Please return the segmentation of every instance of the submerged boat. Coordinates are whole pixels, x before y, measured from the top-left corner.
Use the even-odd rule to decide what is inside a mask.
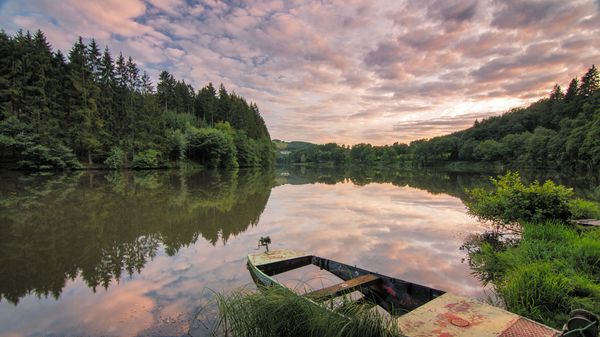
[[[284,249],[248,254],[248,268],[255,282],[263,286],[282,285],[272,276],[309,265],[316,266],[333,274],[344,281],[338,284],[301,295],[315,303],[327,301],[352,292],[360,292],[362,298],[374,302],[393,316],[404,335],[412,337],[551,337],[561,336],[561,332],[539,323],[483,302],[391,277],[318,256]]]

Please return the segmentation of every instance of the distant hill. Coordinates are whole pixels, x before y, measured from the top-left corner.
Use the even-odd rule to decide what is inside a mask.
[[[278,164],[309,163],[339,165],[355,164],[364,165],[425,166],[456,162],[476,162],[549,169],[575,169],[589,171],[600,171],[600,78],[597,67],[593,66],[579,79],[572,79],[565,93],[557,83],[548,97],[541,99],[525,108],[515,108],[500,116],[491,117],[474,123],[470,128],[447,135],[433,138],[413,141],[409,145],[399,143],[383,146],[373,146],[369,144],[357,144],[351,147],[340,146],[334,143],[319,145],[302,142],[290,142],[276,141],[276,145],[280,152],[277,159]],[[285,156],[281,156],[281,151],[285,151]]]
[[[478,161],[507,163],[523,166],[546,168],[566,167],[590,170],[600,168],[600,77],[596,67],[592,66],[580,80],[572,79],[565,93],[557,83],[548,98],[541,99],[525,108],[516,108],[500,116],[491,117],[475,123],[471,128],[440,137],[412,142],[409,147],[414,160],[424,164],[446,161]]]

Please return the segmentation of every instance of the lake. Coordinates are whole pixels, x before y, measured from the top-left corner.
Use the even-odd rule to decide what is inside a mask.
[[[485,227],[467,214],[462,200],[465,188],[487,184],[489,174],[440,172],[427,170],[394,172],[291,169],[272,171],[240,170],[235,172],[169,171],[80,172],[65,174],[28,174],[13,172],[0,172],[0,336],[64,336],[203,335],[202,314],[210,307],[214,293],[244,287],[252,287],[252,280],[245,266],[247,253],[256,252],[259,237],[269,235],[273,241],[272,248],[286,248],[305,251],[439,289],[473,297],[485,297],[486,293],[477,279],[472,276],[461,247],[469,234],[483,231]],[[309,286],[334,282],[316,272],[286,275],[285,284]]]

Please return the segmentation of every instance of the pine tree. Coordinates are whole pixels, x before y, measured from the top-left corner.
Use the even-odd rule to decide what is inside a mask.
[[[51,116],[56,122],[56,128],[53,133],[53,137],[63,143],[67,137],[68,127],[69,100],[66,83],[68,83],[68,66],[65,57],[59,49],[52,57],[52,70],[46,93],[49,100],[49,108]]]
[[[589,97],[596,91],[600,88],[600,76],[597,68],[593,65],[582,78],[581,83],[579,90],[580,95],[584,97]]]
[[[195,109],[195,114],[198,118],[202,118],[206,123],[212,127],[214,124],[214,118],[217,98],[215,89],[211,82],[204,87],[200,90],[196,96]]]
[[[98,79],[100,90],[100,96],[98,102],[98,110],[100,116],[104,122],[106,131],[109,135],[104,143],[106,146],[105,150],[109,150],[116,143],[118,143],[119,135],[117,134],[118,124],[115,107],[119,103],[115,101],[115,89],[116,85],[115,80],[115,72],[113,60],[108,47],[105,47],[104,51],[100,60],[98,71]]]
[[[565,100],[566,102],[570,102],[574,101],[578,94],[579,90],[579,83],[577,79],[573,78],[570,83],[568,87],[567,91],[565,95]]]
[[[230,109],[230,102],[229,95],[223,84],[221,83],[219,88],[218,95],[218,99],[216,111],[216,122],[223,121],[229,121]]]
[[[552,91],[550,95],[550,100],[554,101],[561,100],[563,99],[565,95],[564,94],[560,86],[561,85],[555,84]]]
[[[71,142],[72,148],[79,154],[87,153],[87,159],[89,164],[93,164],[93,153],[100,148],[99,133],[103,126],[99,118],[96,103],[99,92],[93,81],[92,69],[90,68],[85,45],[84,45],[81,36],[71,50],[69,54],[69,85],[70,108],[72,120],[70,127],[72,137]]]
[[[42,31],[38,30],[33,36],[30,56],[31,76],[25,88],[26,104],[32,119],[31,125],[42,138],[42,143],[47,144],[51,142],[51,134],[56,127],[55,121],[50,114],[50,104],[48,95],[49,87],[54,84],[49,83],[53,65],[53,58],[51,48]]]
[[[4,30],[0,30],[0,121],[12,114],[12,97],[11,93],[12,85],[12,79],[13,53],[14,48],[12,39],[6,34]]]
[[[95,83],[99,83],[101,75],[101,58],[100,51],[96,42],[93,38],[87,48],[87,58],[88,66],[91,70],[93,77]]]
[[[175,79],[170,73],[166,71],[162,71],[159,76],[159,81],[157,85],[157,93],[159,104],[164,105],[164,110],[166,113],[172,104],[174,99]]]
[[[145,70],[141,78],[141,93],[144,94],[153,94],[154,92],[154,88],[150,78],[147,72]]]

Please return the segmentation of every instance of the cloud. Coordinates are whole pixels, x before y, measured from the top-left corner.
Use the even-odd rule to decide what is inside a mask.
[[[7,0],[0,6],[0,20],[10,33],[20,29],[43,29],[54,46],[67,51],[79,35],[109,45],[115,55],[120,51],[131,56],[155,77],[163,68],[198,88],[210,81],[217,85],[222,82],[231,90],[258,104],[273,137],[290,140],[299,139],[317,142],[370,143],[381,144],[433,136],[452,131],[470,124],[448,119],[448,127],[427,127],[427,122],[445,116],[497,113],[502,109],[528,104],[546,93],[555,82],[566,86],[572,77],[579,77],[600,56],[600,11],[597,0],[561,1],[455,1],[429,0],[421,2],[403,1],[311,1],[251,0],[242,2],[165,0],[108,0],[102,4],[72,0]],[[395,125],[402,125],[411,133],[394,130]]]

